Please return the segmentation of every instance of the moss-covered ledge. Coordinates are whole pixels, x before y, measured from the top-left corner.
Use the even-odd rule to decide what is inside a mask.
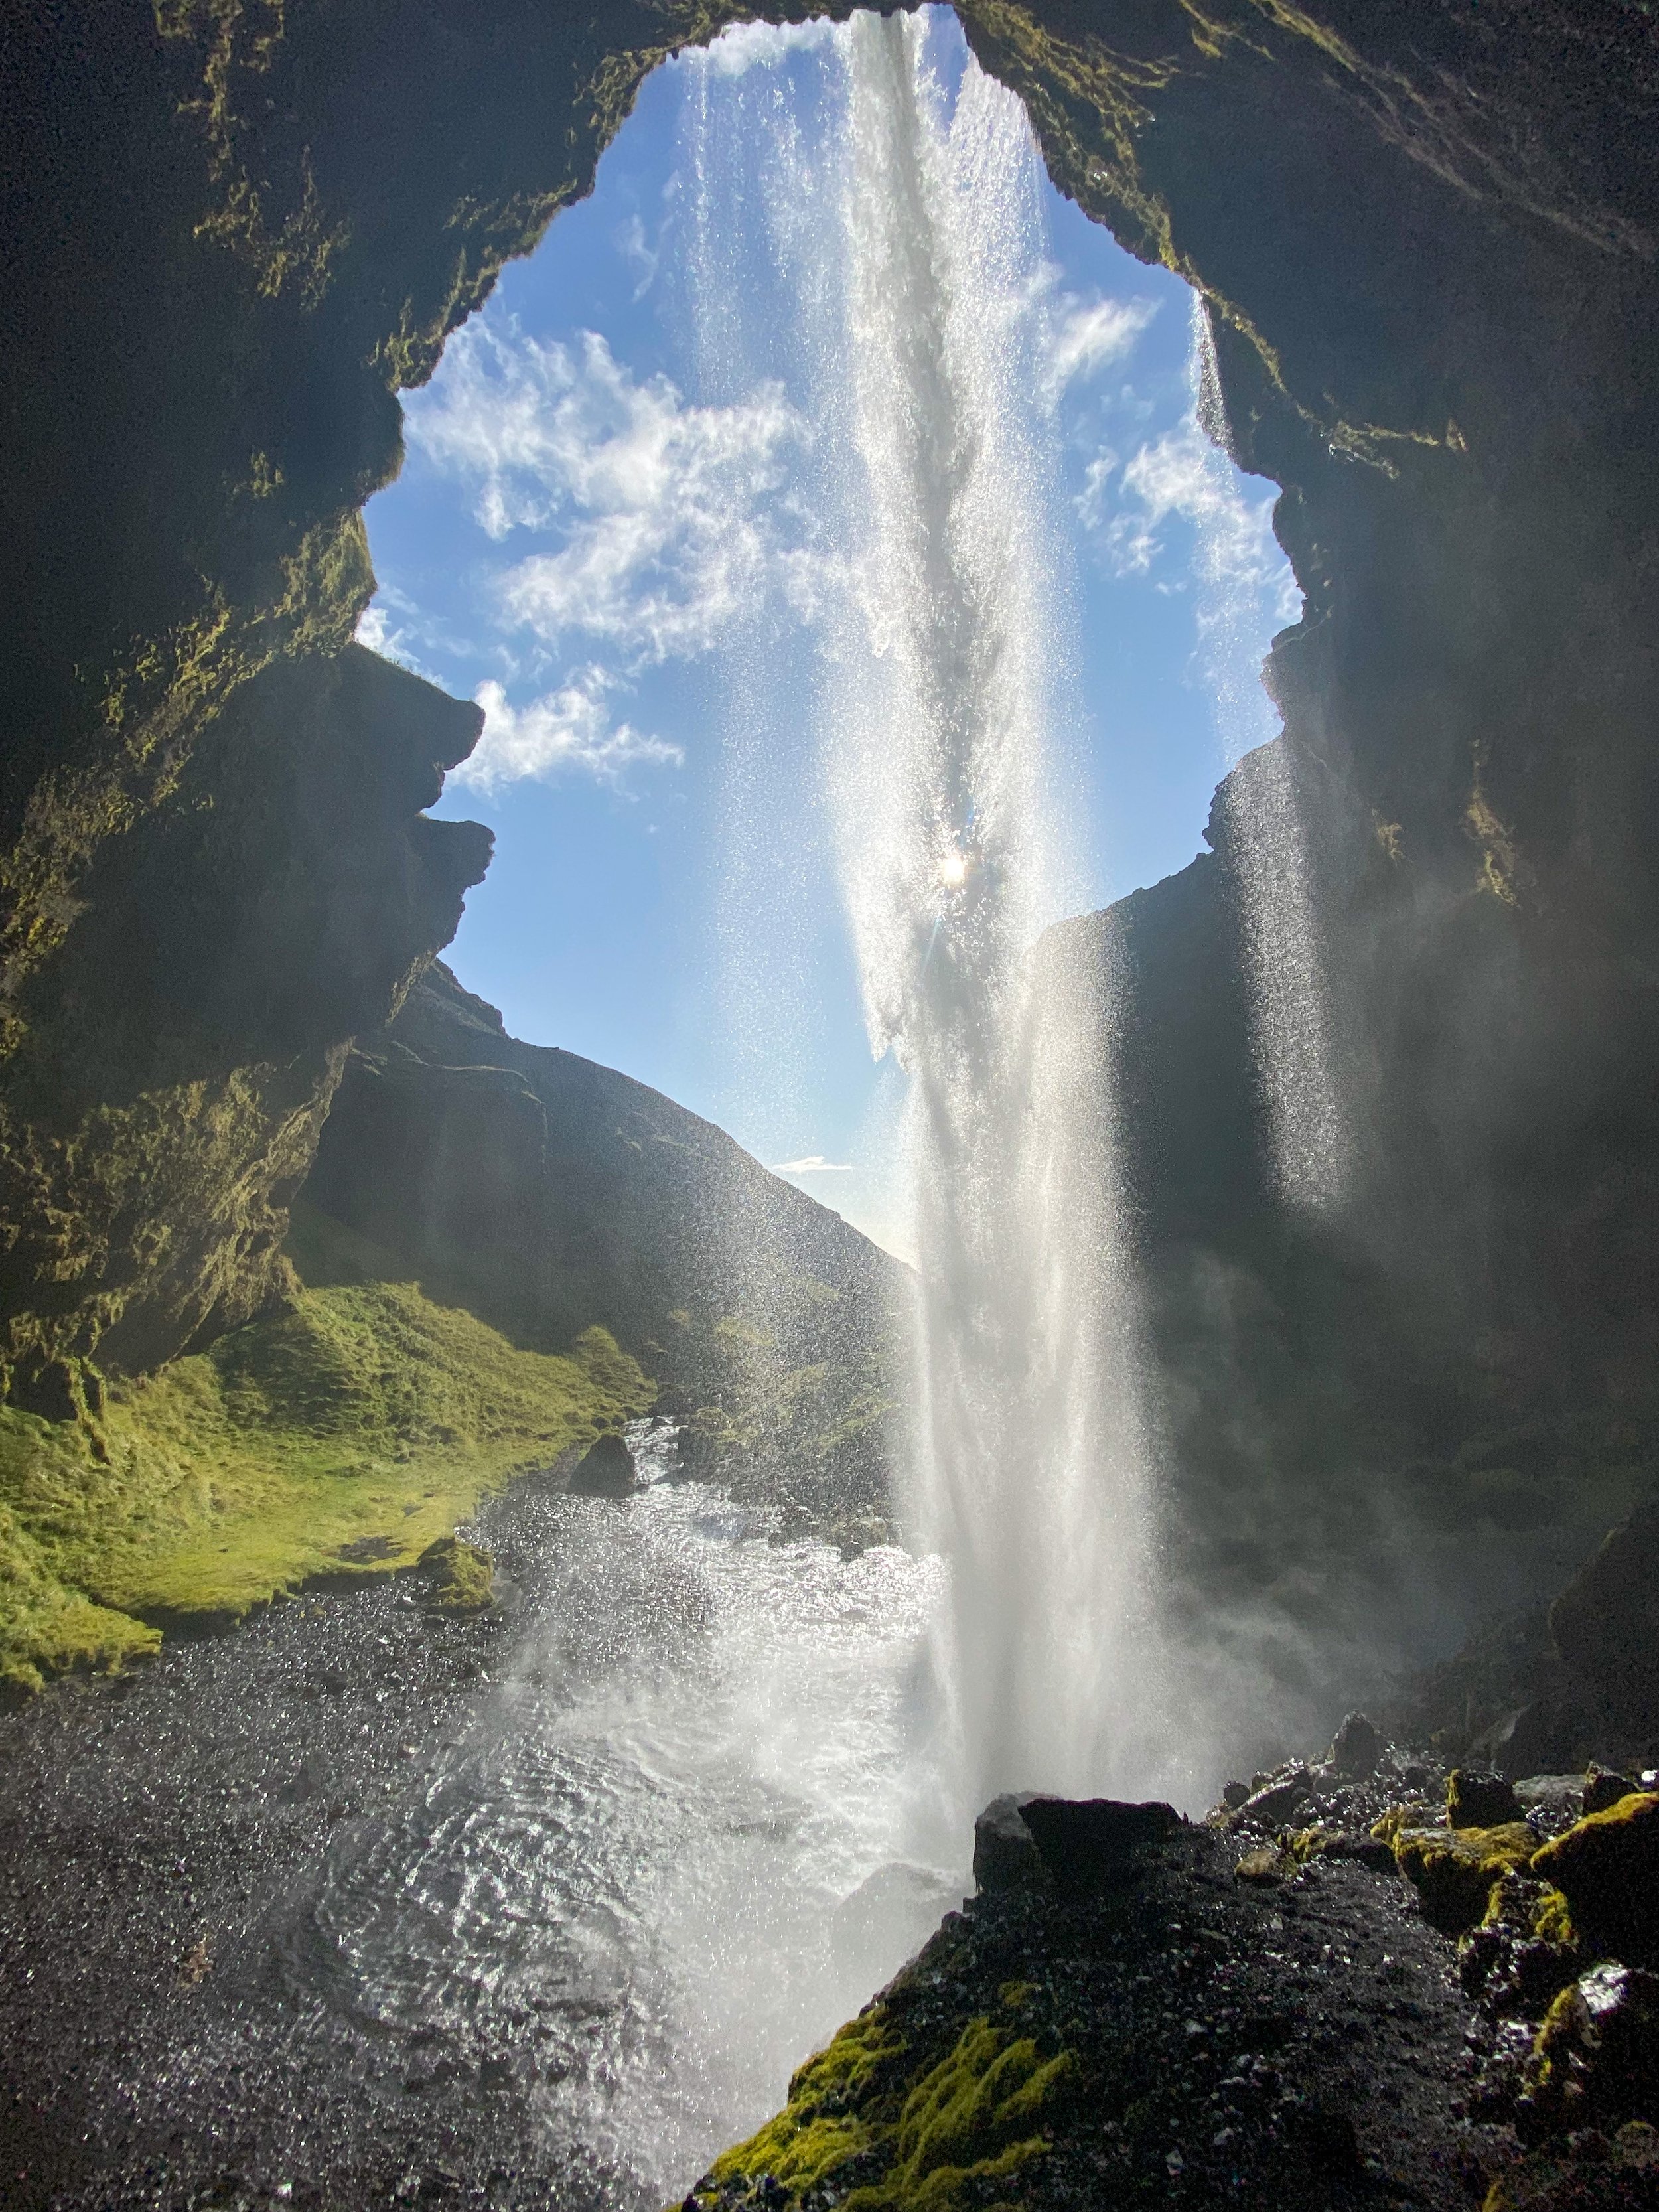
[[[648,1407],[654,1388],[603,1329],[586,1330],[562,1357],[519,1350],[467,1312],[435,1304],[413,1283],[366,1283],[301,1291],[292,1313],[236,1330],[148,1382],[112,1387],[97,1417],[61,1423],[0,1407],[0,1690],[21,1694],[74,1668],[114,1671],[158,1647],[164,1629],[228,1625],[313,1577],[369,1577],[408,1568],[514,1474],[547,1463]]]

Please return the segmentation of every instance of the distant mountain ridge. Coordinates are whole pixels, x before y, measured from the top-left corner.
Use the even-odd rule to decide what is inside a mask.
[[[395,1020],[355,1047],[301,1200],[294,1250],[307,1281],[356,1272],[417,1278],[430,1297],[465,1307],[527,1350],[562,1350],[588,1326],[607,1328],[661,1385],[661,1404],[688,1419],[694,1456],[823,1523],[885,1517],[888,1480],[884,1435],[890,1344],[906,1271],[840,1218],[759,1164],[721,1130],[645,1085],[558,1048],[531,1045],[508,1036],[501,1015],[438,963],[413,989]]]

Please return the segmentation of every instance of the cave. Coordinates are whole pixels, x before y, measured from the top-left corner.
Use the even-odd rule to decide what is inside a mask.
[[[1181,276],[1204,302],[1217,433],[1239,465],[1280,487],[1274,526],[1305,602],[1264,680],[1285,724],[1270,765],[1253,754],[1222,784],[1211,853],[1096,919],[1118,994],[1115,1052],[1182,1603],[1269,1716],[1237,1745],[1279,1790],[1286,1714],[1322,1730],[1389,1669],[1413,1677],[1391,1724],[1508,1786],[1606,1758],[1652,1790],[1652,1522],[1659,1227],[1659,53],[1646,0],[955,0],[976,64],[1025,106],[1052,183],[1133,255]],[[94,1573],[84,1565],[144,1480],[124,1407],[184,1450],[210,1362],[216,1422],[296,1404],[313,1425],[314,1377],[344,1376],[364,1404],[406,1356],[446,1366],[431,1430],[511,1458],[489,1389],[564,1393],[537,1434],[554,1456],[655,1406],[696,1428],[697,1451],[750,1453],[752,1482],[788,1486],[726,1404],[736,1355],[710,1224],[750,1213],[764,1225],[787,1371],[841,1360],[865,1388],[878,1357],[860,1323],[828,1334],[804,1283],[872,1299],[882,1264],[654,1092],[552,1048],[522,1045],[434,963],[484,876],[489,834],[433,817],[483,720],[355,641],[373,588],[364,503],[398,474],[400,393],[431,379],[447,342],[593,178],[650,71],[738,21],[799,22],[831,5],[609,0],[588,9],[379,0],[30,0],[2,58],[8,446],[0,1078],[1,1679],[29,1717],[187,1637],[265,1608],[288,1569],[193,1595],[154,1567],[155,1534],[187,1512],[172,1491]],[[1340,1204],[1309,1207],[1274,1176],[1271,1099],[1243,986],[1240,810],[1269,774],[1295,795],[1310,852],[1342,1081],[1363,1133]],[[914,1993],[860,2016],[793,2085],[781,2136],[728,2168],[697,2205],[841,2202],[791,2148],[928,2034]],[[1065,1815],[981,1823],[985,1893],[1081,1912],[1067,1885],[1166,1846]],[[480,1494],[428,1486],[396,1545],[328,1492],[295,1591],[390,1560],[420,1571],[459,1619],[458,1528]],[[952,2016],[911,2087],[943,2109],[991,2068],[1030,2118],[1059,2092],[1060,2058],[1009,2020]],[[15,2164],[34,2203],[92,2202],[127,2149],[104,2137],[80,2162],[52,2138],[49,2055],[19,2060]],[[1382,2185],[1318,2098],[1275,2118],[1267,2172],[1355,2203]],[[879,1530],[887,1476],[873,1429],[795,1497],[805,1526]],[[1550,1988],[1516,2158],[1575,2114],[1648,2130],[1648,2091],[1551,2106],[1549,2054],[1578,2031]],[[1261,1941],[1251,1914],[1315,1915],[1293,1849],[1262,1838],[1219,1941]],[[1651,1979],[1650,1937],[1581,1922],[1575,1965]],[[1476,2202],[1499,2168],[1396,2177],[1408,2202]],[[1598,2153],[1607,2203],[1647,2203],[1651,2148]],[[883,2203],[936,2201],[891,2113]],[[1176,1921],[1195,1911],[1170,1845],[1147,1893]],[[1203,2196],[1190,2146],[1151,2157],[1159,2189]],[[1422,2142],[1453,2124],[1420,2085],[1401,2092]],[[1028,2137],[1000,2120],[968,2203]],[[443,1322],[368,1289],[419,1277]],[[1418,1924],[1391,1940],[1420,1974],[1443,1968]]]

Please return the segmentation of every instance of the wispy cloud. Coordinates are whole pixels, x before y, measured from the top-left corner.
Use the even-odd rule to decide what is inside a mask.
[[[529,529],[555,536],[556,550],[533,552],[505,571],[496,587],[503,618],[553,648],[572,633],[600,641],[630,666],[708,651],[733,619],[790,588],[806,520],[787,490],[791,452],[806,438],[806,426],[775,383],[728,407],[692,406],[665,376],[635,381],[598,335],[586,332],[575,348],[495,331],[481,321],[458,332],[430,396],[410,410],[410,439],[440,468],[475,485],[475,516],[494,539]]]
[[[1114,573],[1121,577],[1148,574],[1164,550],[1164,528],[1173,517],[1188,524],[1198,536],[1194,564],[1202,581],[1221,587],[1249,589],[1267,596],[1279,619],[1293,620],[1300,603],[1291,572],[1272,532],[1276,489],[1255,496],[1243,489],[1228,461],[1206,434],[1194,410],[1162,436],[1142,445],[1125,464],[1106,448],[1090,463],[1078,505],[1080,520],[1100,538]]]
[[[397,613],[407,611],[397,594],[382,590],[373,604],[364,609],[356,627],[355,640],[369,650],[431,681],[436,680],[420,658],[416,627],[396,620]]]
[[[483,732],[472,755],[451,773],[453,781],[492,793],[510,783],[526,780],[548,781],[564,772],[577,772],[620,787],[628,769],[641,763],[680,766],[684,757],[680,746],[612,720],[605,696],[615,683],[601,668],[590,665],[578,671],[564,686],[516,709],[507,699],[502,685],[492,679],[481,684],[475,696],[485,715]]]
[[[776,1164],[769,1171],[781,1175],[803,1175],[807,1174],[853,1172],[853,1164],[849,1163],[835,1163],[822,1155],[810,1155],[793,1161]]]
[[[1046,394],[1052,404],[1072,382],[1125,357],[1157,313],[1158,302],[1143,299],[1125,301],[1103,296],[1087,302],[1071,294],[1062,294],[1050,310],[1047,352]]]
[[[635,301],[641,300],[654,282],[659,264],[660,250],[649,245],[641,216],[636,211],[630,214],[615,234],[615,242],[622,256],[641,272],[632,295]]]

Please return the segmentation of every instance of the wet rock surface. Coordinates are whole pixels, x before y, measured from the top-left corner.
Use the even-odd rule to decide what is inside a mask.
[[[1650,2207],[1659,2184],[1659,1977],[1602,1956],[1606,1927],[1626,1925],[1644,1882],[1650,1790],[1586,1816],[1603,1785],[1598,1773],[1534,1778],[1517,1784],[1387,1746],[1348,1721],[1326,1759],[1233,1783],[1202,1824],[1179,1822],[1166,1807],[1005,1796],[986,1808],[975,1830],[978,1893],[823,2058],[797,2075],[791,2104],[767,2129],[726,2155],[686,2200],[684,2212],[1016,2202],[1028,2207],[1152,2202],[1350,2206]],[[1602,1899],[1615,1889],[1626,1920],[1577,1928],[1553,1877],[1562,1866],[1596,1866]],[[1026,2051],[1024,2077],[1046,2084],[1040,2108],[1024,2087],[1000,2100],[998,2069]],[[970,2089],[953,2088],[976,2051],[984,2063]]]
[[[926,2073],[977,2018],[1033,2040],[1044,2059],[1069,2055],[1068,2075],[1046,2112],[1048,2146],[1020,2167],[1016,2201],[1026,2206],[1093,2206],[1122,2203],[1443,2205],[1476,2201],[1504,2160],[1499,2136],[1459,2109],[1473,2070],[1474,2008],[1457,1987],[1450,1949],[1423,1921],[1403,1883],[1352,1861],[1323,1864],[1270,1890],[1236,1881],[1237,1843],[1209,1828],[1184,1825],[1147,1844],[1088,1894],[1073,1886],[997,1889],[953,1916],[884,1998],[887,2030],[902,2051],[892,2064],[907,2080]],[[778,2203],[838,2205],[876,2182],[851,2162],[813,2194],[780,2189]],[[687,2203],[702,2208],[769,2202],[762,2176],[701,2187]]]

